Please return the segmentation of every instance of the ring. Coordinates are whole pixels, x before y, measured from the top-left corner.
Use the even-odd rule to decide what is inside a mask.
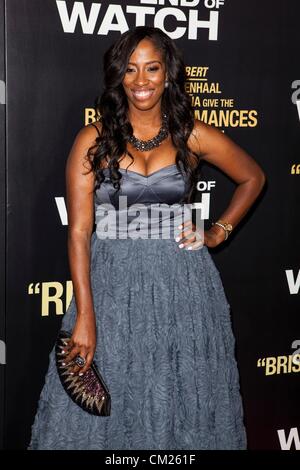
[[[76,357],[74,361],[79,367],[83,367],[86,363],[86,359],[79,355],[77,356]]]

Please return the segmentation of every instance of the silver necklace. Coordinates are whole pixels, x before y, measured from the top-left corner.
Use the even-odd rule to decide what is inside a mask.
[[[154,148],[159,146],[164,139],[168,136],[168,124],[167,115],[163,113],[162,120],[162,125],[157,135],[154,137],[148,140],[141,140],[132,135],[128,140],[137,150],[144,151],[148,151]]]

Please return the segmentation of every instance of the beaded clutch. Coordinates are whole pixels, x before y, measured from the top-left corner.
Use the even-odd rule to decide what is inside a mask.
[[[61,352],[66,346],[71,337],[70,333],[61,329],[58,334],[55,346],[56,362],[59,377],[66,392],[73,401],[85,411],[93,415],[102,416],[109,416],[111,408],[111,400],[109,391],[94,361],[92,363],[89,369],[81,376],[77,374],[71,375],[70,370],[74,365],[74,360],[67,364],[65,362],[65,354]]]

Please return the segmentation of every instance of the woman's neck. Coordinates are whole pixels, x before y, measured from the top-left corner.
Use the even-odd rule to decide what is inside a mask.
[[[161,115],[162,114],[160,105],[149,110],[140,110],[136,108],[129,108],[128,113],[128,118],[131,124],[134,129],[155,129],[160,127],[162,122]]]

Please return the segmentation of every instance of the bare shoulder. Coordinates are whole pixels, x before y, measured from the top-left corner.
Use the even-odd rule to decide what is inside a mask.
[[[70,151],[67,159],[66,170],[69,173],[74,171],[76,173],[91,169],[90,159],[88,157],[89,152],[93,153],[92,152],[93,146],[96,146],[96,139],[101,129],[99,126],[100,123],[96,122],[95,125],[89,124],[84,126],[78,130],[76,134]],[[90,173],[90,179],[92,179],[92,173]]]
[[[80,129],[79,130],[76,136],[76,138],[77,138],[86,143],[90,143],[95,140],[97,136],[101,133],[102,126],[100,122],[99,121],[95,121],[95,122],[88,124],[84,126]]]
[[[73,143],[70,154],[69,159],[79,158],[80,159],[85,156],[88,150],[96,144],[96,139],[101,131],[101,124],[98,122],[94,122],[96,123],[86,125],[79,129],[76,134]]]
[[[98,134],[98,132],[101,133],[102,127],[102,126],[101,122],[97,120],[92,123],[91,123],[84,127],[89,128],[93,130]]]
[[[202,121],[195,119],[194,122],[194,126],[189,138],[188,143],[193,152],[199,155],[199,157],[204,155],[206,152],[206,144],[215,139],[220,138],[223,134],[222,132],[213,126],[209,125]]]
[[[221,170],[239,184],[246,181],[251,178],[257,178],[262,181],[264,180],[264,175],[262,170],[252,157],[234,141],[230,137],[214,126],[205,123],[195,119],[195,124],[190,137],[191,146],[192,150],[198,154],[200,158],[212,164]]]

